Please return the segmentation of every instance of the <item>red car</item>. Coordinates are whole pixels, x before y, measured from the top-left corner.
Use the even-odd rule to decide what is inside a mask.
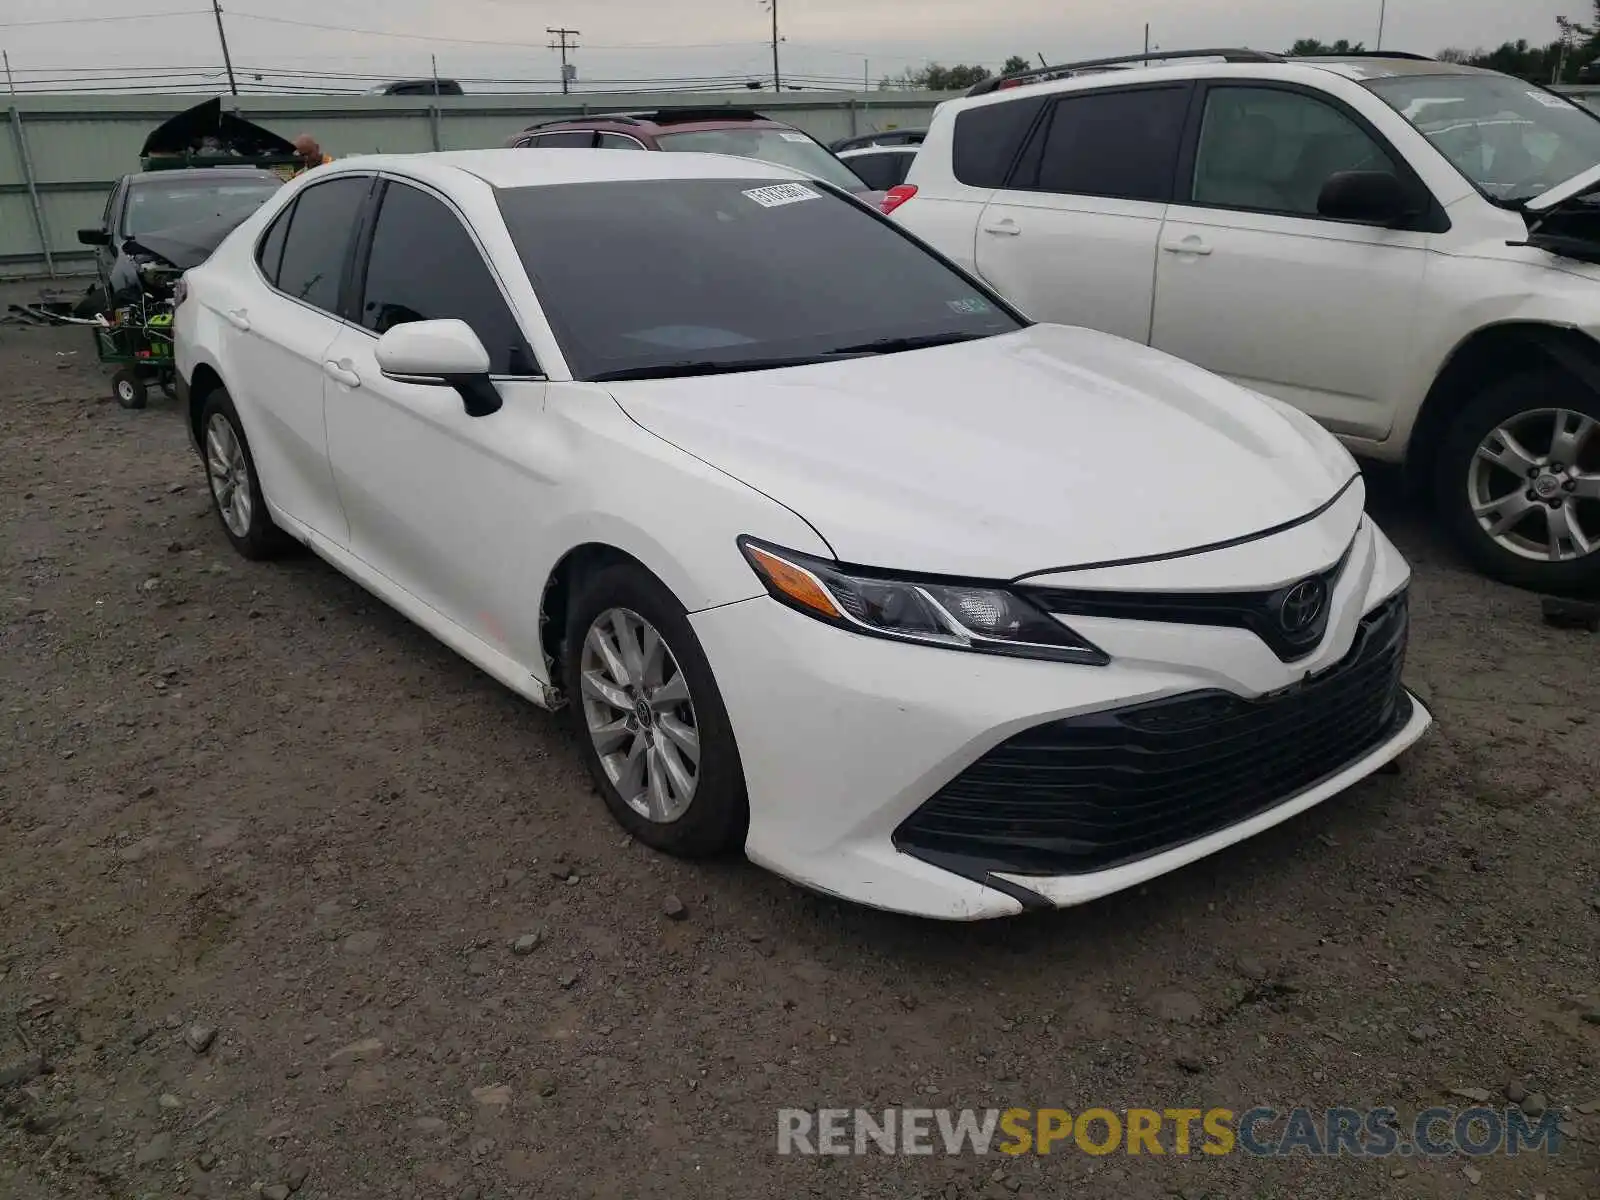
[[[719,153],[755,159],[800,170],[852,193],[876,208],[884,193],[874,190],[819,142],[800,130],[754,111],[725,108],[681,108],[644,112],[623,112],[552,120],[528,127],[505,142],[508,147],[553,148],[592,148]]]

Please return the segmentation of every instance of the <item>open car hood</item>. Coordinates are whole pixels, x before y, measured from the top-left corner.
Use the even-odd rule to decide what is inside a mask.
[[[186,154],[199,151],[205,138],[215,138],[223,152],[246,158],[256,158],[292,156],[295,152],[293,144],[278,134],[234,114],[224,112],[220,96],[201,103],[165,121],[148,135],[139,156]]]
[[[1568,201],[1600,187],[1600,163],[1593,167],[1576,175],[1523,203],[1522,207],[1525,212],[1536,214],[1547,212]]]
[[[164,260],[179,270],[188,270],[205,262],[230,232],[252,214],[245,212],[171,229],[148,232],[125,240],[123,247],[126,252],[149,254]]]

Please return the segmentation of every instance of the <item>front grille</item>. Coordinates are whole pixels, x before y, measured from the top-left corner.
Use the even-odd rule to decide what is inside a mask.
[[[1411,714],[1401,682],[1408,630],[1407,596],[1402,592],[1363,618],[1352,650],[1338,665],[1280,692],[1249,700],[1214,689],[1052,722],[1016,735],[981,757],[907,818],[894,833],[894,843],[902,851],[974,877],[1001,871],[1027,875],[1067,875],[1098,871],[1151,855],[1235,824],[1308,790],[1395,735]]]
[[[1201,593],[1147,593],[1023,586],[1024,593],[1049,612],[1066,616],[1105,617],[1175,624],[1194,624],[1240,628],[1254,632],[1282,661],[1291,662],[1307,657],[1322,643],[1331,610],[1330,598],[1349,557],[1349,547],[1337,563],[1323,571],[1280,588],[1264,591]],[[1285,603],[1293,592],[1306,585],[1315,588],[1320,602],[1312,619],[1301,624],[1285,624]]]

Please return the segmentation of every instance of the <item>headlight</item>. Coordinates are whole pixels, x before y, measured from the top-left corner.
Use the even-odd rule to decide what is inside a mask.
[[[1003,587],[951,581],[924,580],[842,569],[837,564],[741,537],[738,545],[773,598],[811,617],[854,632],[967,651],[1102,666],[1110,660],[1104,652],[1025,599]]]

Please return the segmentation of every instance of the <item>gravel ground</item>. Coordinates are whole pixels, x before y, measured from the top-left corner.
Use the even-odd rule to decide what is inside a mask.
[[[1375,510],[1417,566],[1409,682],[1434,708],[1438,725],[1395,775],[1379,777],[1275,831],[1135,892],[1074,911],[967,927],[900,919],[812,896],[744,864],[678,864],[626,842],[589,789],[564,727],[511,695],[312,557],[259,567],[230,554],[171,400],[136,414],[115,408],[81,331],[0,326],[0,1195],[25,1200],[191,1195],[225,1197],[938,1197],[1597,1197],[1600,1187],[1600,719],[1595,706],[1600,637],[1542,626],[1536,599],[1467,575],[1380,478]],[[1427,1161],[1186,1156],[780,1157],[775,1150],[778,1106],[1279,1107],[1389,1104],[1404,1112],[1506,1093],[1565,1112],[1564,1153]]]

